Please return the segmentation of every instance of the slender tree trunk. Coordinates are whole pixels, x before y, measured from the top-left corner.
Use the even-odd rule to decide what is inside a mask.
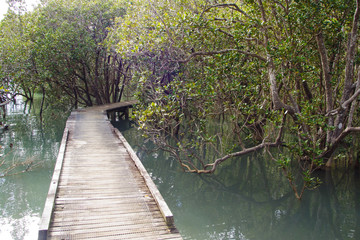
[[[93,103],[91,98],[90,91],[88,84],[86,70],[87,67],[86,67],[85,63],[82,63],[83,78],[79,78],[83,80],[85,88],[85,90],[87,101],[90,104],[87,106],[93,106]]]
[[[348,106],[344,106],[344,104],[351,96],[354,91],[353,89],[354,77],[355,56],[357,47],[357,41],[358,29],[360,14],[360,0],[357,0],[357,7],[354,14],[352,27],[352,31],[349,33],[348,40],[346,56],[346,62],[345,73],[344,86],[342,96],[340,103],[340,107],[339,112],[335,120],[335,125],[336,129],[333,136],[332,141],[333,141],[342,133],[346,126],[345,125],[346,117],[348,116],[349,110]]]
[[[326,112],[328,113],[333,110],[333,101],[331,81],[330,67],[329,64],[327,52],[325,45],[323,34],[321,31],[316,35],[316,39],[320,56],[322,69],[322,74],[324,82],[325,90],[325,94]],[[331,129],[327,130],[327,136],[326,141],[327,145],[330,145],[332,141],[332,136],[333,134]],[[329,116],[328,121],[328,125],[330,126],[334,126],[334,118],[331,116]]]
[[[100,75],[99,71],[101,54],[101,50],[98,50],[97,48],[96,53],[95,63],[94,72],[94,79],[92,89],[95,96],[97,106],[103,104],[103,101],[101,96],[102,90],[102,85],[100,82]]]
[[[45,89],[43,85],[42,87],[42,98],[40,110],[40,119],[42,122],[42,117],[44,104],[45,100]]]

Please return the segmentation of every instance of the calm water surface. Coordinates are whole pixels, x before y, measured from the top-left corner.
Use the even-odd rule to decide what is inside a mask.
[[[135,128],[127,129],[119,127],[142,161],[171,209],[175,217],[175,223],[184,239],[214,239],[301,240],[360,239],[360,185],[359,172],[318,173],[324,183],[316,190],[306,192],[302,201],[296,200],[287,181],[282,175],[277,166],[262,157],[261,153],[251,155],[225,163],[214,175],[199,175],[188,173],[183,173],[175,159],[163,152],[154,150],[154,146],[149,142],[145,143]]]
[[[296,200],[281,172],[268,161],[262,158],[261,154],[253,155],[227,162],[212,176],[183,173],[174,159],[166,153],[154,149],[150,142],[144,142],[136,128],[129,129],[121,129],[143,162],[174,214],[177,227],[185,239],[257,239],[261,240],[314,239],[326,240],[333,239],[360,239],[360,187],[359,172],[324,173],[320,175],[324,182],[319,189],[307,193],[301,202]],[[11,127],[8,131],[0,132],[0,154],[5,154],[6,162],[30,160],[41,165],[33,171],[12,176],[0,178],[0,239],[36,239],[38,226],[53,170],[67,115],[64,110],[57,111],[48,109],[44,114],[42,123],[34,113],[40,109],[36,104],[29,112],[29,106],[24,111],[24,105],[19,99],[17,104],[7,108],[8,115],[7,124]]]
[[[63,110],[58,111],[47,109],[44,113],[42,123],[35,112],[39,112],[39,107],[36,101],[30,110],[29,104],[25,109],[25,105],[21,99],[17,99],[17,104],[12,104],[7,107],[7,115],[6,124],[9,125],[9,130],[5,131],[0,130],[0,154],[5,155],[0,159],[0,163],[5,160],[4,164],[0,169],[0,175],[10,163],[30,160],[39,165],[33,171],[5,177],[0,177],[0,240],[37,239],[38,225],[45,201],[57,155],[66,119],[66,115]],[[15,173],[24,169],[23,168],[19,168],[9,173]]]

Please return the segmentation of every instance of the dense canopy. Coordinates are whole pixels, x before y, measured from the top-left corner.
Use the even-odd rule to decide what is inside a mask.
[[[297,198],[301,198],[304,189],[316,187],[319,181],[311,175],[318,168],[335,168],[339,163],[347,165],[359,165],[357,135],[360,131],[359,101],[360,87],[359,28],[360,0],[239,0],[235,1],[199,0],[172,0],[92,1],[46,0],[32,12],[10,11],[0,25],[0,75],[3,89],[20,93],[31,99],[35,91],[40,91],[51,101],[68,100],[75,106],[101,104],[120,101],[125,91],[134,93],[132,89],[136,85],[136,96],[140,101],[136,114],[136,120],[146,136],[151,138],[161,148],[173,154],[179,161],[184,170],[199,173],[213,173],[219,165],[229,159],[256,151],[261,151],[269,156],[270,161],[276,161],[293,189]],[[302,185],[297,181],[301,175]]]

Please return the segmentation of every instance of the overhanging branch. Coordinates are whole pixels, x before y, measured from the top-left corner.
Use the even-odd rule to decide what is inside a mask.
[[[186,168],[189,172],[196,173],[212,173],[216,170],[217,166],[228,159],[245,155],[250,153],[255,152],[268,147],[277,147],[281,145],[281,140],[284,126],[283,126],[286,119],[286,114],[285,114],[282,121],[282,125],[278,133],[278,135],[275,141],[276,142],[265,142],[266,139],[260,144],[253,147],[243,149],[243,150],[229,154],[217,159],[212,163],[210,164],[206,164],[202,170],[197,169],[192,163],[191,166],[190,166],[182,162],[181,164],[183,168]],[[212,169],[208,169],[206,168],[211,168]]]
[[[4,106],[11,102],[16,96],[18,94],[14,94],[13,96],[9,98],[4,102],[0,103],[0,107]]]

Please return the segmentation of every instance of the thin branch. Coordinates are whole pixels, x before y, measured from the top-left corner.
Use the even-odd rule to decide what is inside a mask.
[[[353,101],[351,104],[350,110],[349,113],[347,127],[352,127],[352,123],[355,110],[357,105],[357,101]],[[356,86],[355,91],[355,93],[358,92],[360,93],[360,67],[358,67],[358,74]],[[353,97],[355,95],[354,93]],[[354,100],[356,99],[355,97]]]
[[[204,167],[213,167],[209,170],[204,170],[205,172],[212,173],[215,171],[217,166],[226,160],[230,158],[241,156],[257,151],[267,147],[275,147],[279,146],[280,143],[275,142],[273,143],[266,143],[265,142],[253,147],[244,149],[244,150],[226,155],[223,157],[216,160],[215,162],[211,164],[208,164]]]
[[[4,106],[8,104],[16,97],[17,93],[15,94],[9,98],[7,98],[9,99],[4,102],[0,103],[0,107]]]
[[[277,147],[281,145],[281,140],[283,132],[283,126],[281,126],[277,137],[275,141],[276,142],[268,143],[270,142],[265,142],[266,139],[260,144],[253,147],[247,148],[235,153],[228,154],[214,161],[213,163],[205,165],[204,169],[199,171],[196,167],[192,168],[188,165],[183,163],[181,163],[182,167],[183,167],[187,168],[189,172],[201,174],[202,173],[213,173],[216,169],[218,165],[230,158],[241,156],[254,152],[258,151],[265,148],[272,147]],[[286,114],[283,119],[283,125],[285,121],[286,117]],[[212,168],[208,170],[207,170],[210,166]]]
[[[332,154],[345,137],[352,133],[356,132],[360,132],[360,127],[347,127],[334,141],[330,147],[325,151],[323,153],[316,157],[316,159],[326,158],[330,158]]]
[[[360,89],[357,89],[355,93],[346,101],[341,105],[342,109],[346,109],[356,98],[357,100],[357,96],[358,97],[360,93]]]
[[[192,53],[189,57],[183,60],[179,60],[175,62],[182,63],[186,63],[190,61],[193,58],[197,56],[210,56],[218,54],[224,54],[230,52],[236,52],[249,56],[256,58],[262,61],[266,62],[266,58],[263,57],[257,54],[237,49],[226,49],[217,51],[202,52],[196,52]]]
[[[235,38],[233,35],[221,29],[218,29],[218,31],[232,38]]]
[[[356,8],[353,19],[352,27],[352,31],[350,32],[349,37],[346,55],[346,56],[345,79],[342,100],[341,102],[345,102],[345,101],[348,97],[350,95],[354,72],[354,61],[356,52],[357,40],[358,24],[360,17],[360,0],[357,0],[356,3],[357,3]]]
[[[175,42],[172,37],[169,29],[167,25],[163,19],[157,11],[154,5],[150,0],[149,3],[157,17],[159,18],[164,25],[166,32],[169,38],[172,43],[176,43]]]
[[[349,106],[351,104],[355,101],[360,94],[360,68],[359,66],[359,70],[357,83],[355,83],[355,87],[356,87],[354,94],[347,100],[344,102],[337,108],[333,110],[328,112],[325,116],[331,116],[336,115],[343,111],[344,110],[346,110]]]
[[[241,9],[240,8],[237,4],[231,3],[233,4],[229,3],[231,4],[219,4],[213,5],[207,8],[202,12],[200,16],[202,17],[204,13],[209,11],[210,10],[214,8],[231,8],[229,9],[237,11],[239,12],[249,19],[251,20],[255,20],[253,18],[249,16],[246,12]]]
[[[272,1],[277,4],[279,6],[286,12],[288,12],[285,6],[278,1],[274,0]]]
[[[218,18],[216,17],[212,20],[216,21],[220,21],[229,22],[236,24],[237,23],[242,23],[240,24],[245,25],[243,21],[235,20],[231,20],[224,18]]]

